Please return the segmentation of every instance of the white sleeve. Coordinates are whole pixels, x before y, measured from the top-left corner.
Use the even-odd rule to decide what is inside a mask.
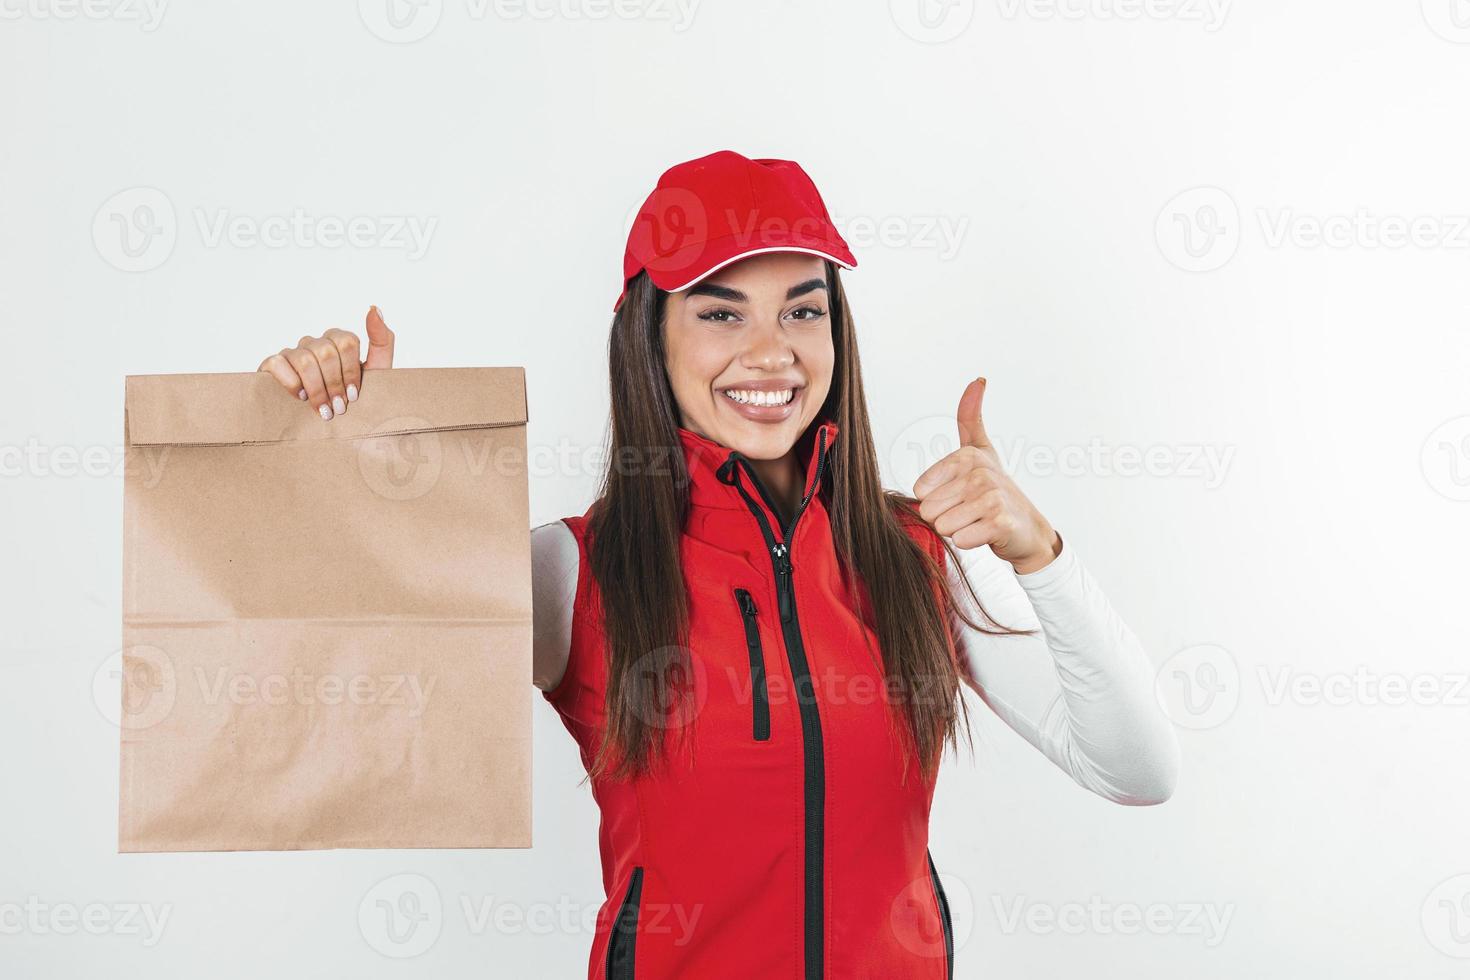
[[[999,624],[1012,628],[1037,628],[1039,632],[1027,636],[986,634],[961,624],[961,665],[969,674],[966,680],[984,702],[1006,723],[1085,788],[1115,803],[1151,806],[1171,797],[1179,771],[1179,746],[1173,727],[1155,699],[1154,668],[1136,637],[1116,613],[1068,543],[1061,552],[1051,563],[1036,572],[1020,575],[987,548],[960,551],[964,573],[987,610]],[[962,608],[975,621],[984,623],[957,577],[959,572],[950,561],[950,584]]]
[[[574,535],[564,522],[559,520],[531,528],[533,623],[533,684],[543,691],[552,689],[563,677],[569,656],[573,611],[580,565],[579,549]]]

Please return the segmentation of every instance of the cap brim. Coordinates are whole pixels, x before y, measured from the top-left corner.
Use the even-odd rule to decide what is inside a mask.
[[[808,254],[832,260],[844,269],[852,270],[856,267],[856,259],[846,247],[837,243],[809,240],[775,243],[750,243],[714,242],[704,243],[699,254],[690,256],[690,262],[680,263],[664,260],[662,269],[648,268],[648,274],[655,285],[667,292],[678,292],[688,288],[717,271],[740,260],[759,254],[782,252]]]

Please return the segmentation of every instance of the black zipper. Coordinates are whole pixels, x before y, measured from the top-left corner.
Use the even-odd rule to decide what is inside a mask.
[[[605,977],[609,980],[634,980],[636,939],[643,874],[643,868],[638,866],[633,869],[625,895],[610,929],[605,968]]]
[[[735,486],[758,523],[769,552],[775,575],[782,635],[797,698],[802,731],[804,771],[804,980],[824,980],[824,897],[825,769],[821,721],[812,685],[812,679],[801,636],[792,583],[792,560],[789,546],[798,522],[819,485],[826,459],[826,429],[819,432],[816,457],[809,486],[781,537],[777,538],[760,507],[741,484],[734,466],[741,463],[774,516],[778,513],[746,457],[733,451],[717,472],[722,481]]]
[[[753,709],[753,738],[758,741],[770,740],[770,716],[765,666],[758,625],[756,605],[749,591],[738,587],[734,592],[742,615],[749,660]]]
[[[954,975],[954,943],[952,921],[950,907],[931,854],[926,851],[931,878],[938,908],[940,912],[946,960],[946,977],[952,979]]]

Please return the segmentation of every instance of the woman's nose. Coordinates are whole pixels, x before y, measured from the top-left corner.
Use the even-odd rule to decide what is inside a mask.
[[[769,371],[780,370],[794,362],[794,354],[779,324],[769,323],[760,326],[753,331],[750,345],[741,356],[742,366]]]

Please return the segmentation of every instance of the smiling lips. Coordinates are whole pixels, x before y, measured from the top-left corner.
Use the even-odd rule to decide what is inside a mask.
[[[727,403],[741,415],[754,421],[769,422],[780,422],[791,416],[804,386],[794,381],[768,381],[764,382],[752,382],[718,389]]]

